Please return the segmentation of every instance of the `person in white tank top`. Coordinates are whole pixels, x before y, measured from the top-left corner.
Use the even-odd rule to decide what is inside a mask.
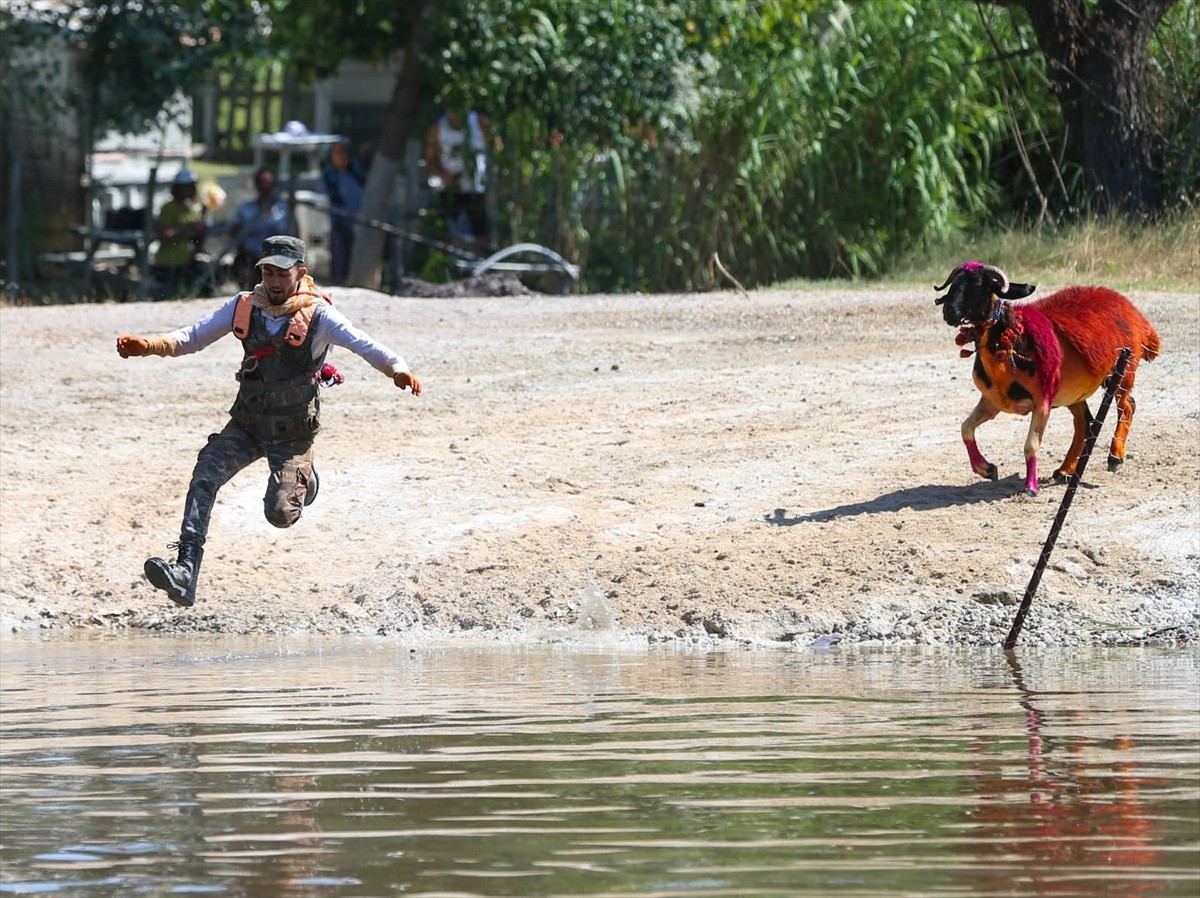
[[[476,242],[482,247],[487,242],[488,228],[485,199],[487,168],[487,145],[490,127],[488,118],[473,111],[468,114],[466,122],[454,111],[445,111],[430,128],[426,140],[425,160],[429,185],[441,195],[450,228],[454,231],[460,220],[467,225]]]

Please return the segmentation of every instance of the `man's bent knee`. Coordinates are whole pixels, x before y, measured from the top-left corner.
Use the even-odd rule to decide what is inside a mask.
[[[267,521],[277,528],[288,528],[295,524],[300,518],[303,508],[303,494],[296,495],[296,490],[292,489],[269,494],[264,499],[264,511]]]
[[[274,526],[281,529],[289,528],[297,522],[301,516],[301,509],[294,509],[290,507],[282,508],[268,506],[265,510],[265,516],[268,522]]]
[[[295,472],[288,472],[292,475],[284,478],[272,478],[272,486],[264,498],[264,514],[269,523],[278,528],[286,528],[295,524],[301,516],[306,489],[305,484],[295,476]]]

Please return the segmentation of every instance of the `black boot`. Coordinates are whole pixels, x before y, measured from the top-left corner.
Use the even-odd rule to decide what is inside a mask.
[[[178,562],[172,563],[158,557],[149,558],[145,563],[144,568],[145,575],[155,588],[165,591],[171,600],[180,606],[191,607],[195,602],[195,594],[201,561],[203,556],[203,541],[194,537],[180,539],[178,545]]]
[[[303,503],[305,507],[312,505],[317,496],[319,488],[319,477],[315,465],[310,468],[310,473],[306,487],[306,492]]]

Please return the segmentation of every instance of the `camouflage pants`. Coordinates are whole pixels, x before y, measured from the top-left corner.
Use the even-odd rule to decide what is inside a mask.
[[[312,469],[313,437],[308,437],[276,443],[266,443],[253,436],[235,421],[231,420],[221,432],[210,435],[208,442],[199,452],[187,494],[181,537],[198,539],[202,544],[206,536],[217,492],[237,473],[264,456],[268,462],[270,473],[264,498],[264,515],[272,525],[282,528],[290,527],[300,518]]]

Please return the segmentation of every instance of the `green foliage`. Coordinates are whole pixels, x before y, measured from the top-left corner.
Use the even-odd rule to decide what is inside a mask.
[[[6,126],[27,132],[53,127],[60,114],[69,109],[68,94],[64,87],[66,72],[60,61],[44,51],[50,48],[59,32],[51,18],[41,8],[32,6],[25,0],[10,6],[0,6],[0,113]]]
[[[1079,157],[1080,145],[1064,122],[1036,36],[1026,16],[1004,8],[995,0],[997,5],[979,3],[981,25],[997,56],[996,87],[1010,111],[1010,132],[998,146],[992,174],[1002,197],[992,210],[993,216],[1023,219],[1056,228],[1085,220],[1096,196]],[[1194,111],[1200,103],[1200,24],[1196,0],[1174,0],[1153,33],[1143,83],[1155,137],[1149,150],[1163,181],[1164,212],[1196,202],[1200,189],[1200,122]],[[1084,3],[1088,15],[1100,13],[1098,0]],[[1104,33],[1099,25],[1089,25],[1091,32]],[[1068,0],[1044,0],[1064,6]]]
[[[609,146],[624,142],[629,125],[653,123],[675,91],[675,71],[684,41],[673,21],[675,5],[648,0],[489,0],[482,1],[446,3],[429,62],[431,80],[441,104],[455,108],[480,108],[494,113],[532,113],[545,133],[559,132],[573,143]]]
[[[1200,281],[1200,257],[1195,250],[1200,243],[1200,207],[1192,206],[1168,211],[1155,223],[1133,223],[1123,217],[1098,218],[1090,215],[1055,228],[999,225],[971,232],[968,251],[961,240],[927,246],[898,257],[889,268],[889,281],[929,285],[941,282],[948,272],[969,257],[996,263],[1017,280],[1037,280],[1043,289],[1071,284],[1100,284],[1124,291],[1141,289],[1192,292]]]
[[[1200,100],[1200,4],[1195,0],[1180,0],[1164,17],[1155,33],[1146,83],[1150,109],[1161,137],[1160,154],[1164,176],[1164,191],[1169,206],[1182,207],[1200,205]]]
[[[1060,106],[1051,89],[1044,56],[1035,50],[1038,41],[1026,17],[993,5],[979,5],[978,39],[987,46],[989,80],[1005,110],[1006,128],[995,144],[990,175],[999,195],[989,211],[992,217],[1015,216],[1038,220],[1072,214],[1087,205],[1081,167],[1066,154],[1066,137]]]
[[[640,0],[497,0],[443,2],[427,65],[437,103],[446,107],[488,113],[501,143],[492,156],[502,220],[499,230],[502,244],[528,238],[550,245],[568,257],[586,263],[593,242],[599,252],[596,272],[612,267],[600,257],[621,252],[629,233],[613,234],[617,210],[627,211],[625,190],[613,186],[630,150],[663,128],[669,106],[677,92],[677,71],[684,53],[684,32],[679,26],[679,4]],[[593,285],[600,290],[629,281],[614,273]]]
[[[0,4],[0,123],[6,139],[0,153],[6,174],[13,157],[37,160],[24,169],[16,249],[19,273],[34,271],[35,251],[67,244],[66,223],[79,220],[78,163],[105,130],[138,132],[168,125],[173,111],[182,108],[170,100],[199,86],[220,61],[248,43],[259,51],[256,8],[243,0],[109,0],[102,2],[42,2],[38,0],[3,0]],[[45,171],[55,165],[54,180],[63,186],[46,186]]]
[[[1004,131],[1005,113],[991,86],[974,10],[965,4],[880,2],[857,5],[760,0],[681,0],[671,3],[481,0],[451,15],[435,64],[438,93],[449,104],[487,108],[504,138],[500,187],[512,239],[538,238],[584,263],[587,287],[673,289],[702,286],[714,251],[747,283],[763,283],[791,274],[858,274],[879,271],[896,249],[924,240],[943,239],[986,211],[995,194],[988,175],[993,145]]]
[[[286,56],[302,84],[331,74],[345,58],[383,62],[405,44],[422,14],[431,27],[424,57],[431,95],[440,105],[489,113],[498,142],[493,153],[499,244],[533,239],[582,264],[585,290],[661,290],[708,287],[713,254],[747,286],[794,277],[864,276],[884,272],[898,257],[926,246],[955,244],[983,223],[1023,218],[1057,224],[1087,204],[1080,165],[1073,160],[1042,55],[1026,18],[998,4],[943,0],[484,0],[313,2],[309,0],[108,0],[80,6],[13,0],[0,8],[0,50],[5,78],[20,77],[27,106],[36,110],[37,79],[11,62],[8,50],[58,36],[79,47],[86,95],[75,97],[93,116],[92,132],[151,122],[174,91],[209,79],[217,65],[231,78]],[[1196,0],[1180,0],[1165,17],[1153,41],[1146,85],[1170,202],[1194,204],[1200,188],[1200,27]],[[16,90],[0,90],[7,120]],[[41,108],[52,109],[53,83]]]
[[[816,274],[863,274],[881,271],[890,255],[910,244],[947,238],[987,209],[995,194],[988,177],[992,147],[1004,128],[1004,115],[987,81],[986,48],[973,28],[973,9],[959,4],[870,3],[855,8],[838,34],[820,44],[813,60],[809,102],[804,112],[804,137],[789,184],[798,190],[800,203],[778,210],[807,248],[807,269]]]
[[[163,110],[178,90],[187,91],[200,84],[216,65],[257,33],[257,15],[252,5],[240,0],[175,0],[147,3],[137,0],[110,0],[81,4],[38,4],[25,0],[15,0],[5,13],[12,16],[8,24],[20,23],[20,34],[36,42],[33,46],[47,46],[58,37],[76,50],[80,88],[72,97],[84,113],[88,141],[108,129],[132,131],[163,123]]]
[[[506,142],[496,161],[506,238],[541,240],[582,263],[588,289],[676,289],[704,286],[713,252],[746,284],[766,283],[793,275],[850,276],[880,273],[900,252],[954,240],[974,225],[1013,214],[1057,218],[1086,204],[1080,166],[1064,155],[1067,137],[1027,20],[1000,7],[942,0],[855,3],[766,0],[680,0],[653,4],[616,0],[477,0],[450,6],[430,62],[439,99],[451,106],[485,108]],[[1198,75],[1195,0],[1183,0],[1164,22],[1155,51],[1150,93],[1163,134],[1173,196],[1195,193],[1198,139],[1193,127]]]
[[[315,2],[311,0],[264,0],[271,22],[271,43],[276,49],[286,49],[299,82],[306,84],[332,75],[343,60],[352,59],[373,63],[384,63],[398,50],[404,47],[415,17],[423,13],[425,6],[413,0],[337,0],[333,2]]]

